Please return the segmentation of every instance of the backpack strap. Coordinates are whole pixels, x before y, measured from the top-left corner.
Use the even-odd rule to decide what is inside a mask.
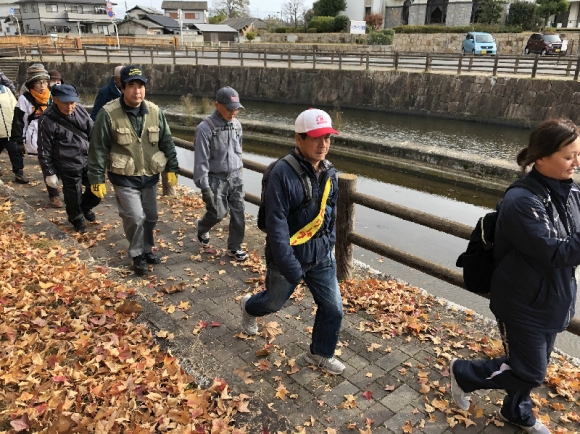
[[[306,171],[301,165],[295,155],[291,154],[287,154],[281,159],[291,166],[294,171],[298,176],[303,186],[305,194],[305,198],[300,208],[304,208],[305,206],[309,204],[312,199],[312,185],[311,180]]]
[[[223,126],[217,126],[214,119],[209,115],[204,118],[204,120],[210,128],[212,141],[217,134],[217,131],[228,130]],[[240,134],[241,126],[238,120],[234,118],[232,122],[234,131],[235,131],[238,138]]]
[[[86,141],[89,141],[89,138],[86,133],[83,132],[77,128],[69,121],[62,116],[58,115],[54,110],[51,110],[46,112],[45,116],[52,120],[81,138]]]

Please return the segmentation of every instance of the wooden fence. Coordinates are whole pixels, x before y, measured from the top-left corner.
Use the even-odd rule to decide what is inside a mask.
[[[362,235],[355,231],[355,208],[356,204],[420,225],[467,240],[471,235],[472,227],[427,213],[419,211],[367,195],[356,190],[356,175],[343,174],[339,176],[339,188],[340,192],[337,213],[335,254],[337,266],[337,275],[340,281],[352,277],[353,263],[353,246],[355,245],[415,269],[458,287],[465,289],[462,274],[456,271]],[[243,159],[244,168],[263,174],[267,166],[248,159]],[[580,337],[580,319],[576,315],[571,321],[567,330]],[[174,138],[175,145],[193,152],[193,143],[179,138]],[[245,200],[255,205],[260,205],[260,197],[245,191]],[[180,175],[193,180],[193,172],[180,168]]]

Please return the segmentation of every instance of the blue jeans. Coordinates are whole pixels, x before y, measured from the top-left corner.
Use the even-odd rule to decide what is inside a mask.
[[[506,355],[493,359],[468,361],[464,360],[457,360],[454,365],[454,372],[457,382],[463,391],[468,393],[481,389],[503,389],[507,392],[500,412],[511,422],[523,426],[533,426],[536,420],[533,410],[533,405],[530,395],[532,389],[541,385],[545,378],[547,367],[557,334],[539,331],[529,328],[519,327],[498,322]]]
[[[327,358],[333,357],[338,340],[343,313],[341,296],[336,275],[336,264],[333,254],[329,253],[325,259],[317,264],[303,265],[304,281],[312,294],[317,307],[310,348],[311,353]],[[259,317],[279,311],[290,297],[296,286],[287,281],[281,274],[276,266],[272,263],[268,264],[265,290],[252,296],[245,304],[246,312],[252,316]]]

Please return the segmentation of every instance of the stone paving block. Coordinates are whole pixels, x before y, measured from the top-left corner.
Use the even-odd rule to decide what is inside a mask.
[[[349,366],[353,368],[352,373],[357,372],[364,369],[369,365],[369,361],[360,356],[352,351],[349,347],[342,347],[342,355],[336,357],[344,363]]]
[[[474,434],[479,432],[482,428],[483,427],[475,425],[471,425],[468,427],[464,427],[466,426],[462,423],[458,423],[457,425],[450,429],[452,433],[456,434],[460,433],[465,434]]]
[[[360,418],[362,413],[359,408],[348,409],[336,408],[330,411],[326,416],[322,422],[328,426],[336,429],[338,433],[351,433],[354,431],[347,428],[347,423],[354,422]],[[361,426],[358,427],[362,428]]]
[[[406,345],[402,346],[401,347],[401,351],[409,355],[410,356],[414,356],[421,351],[426,347],[426,344],[423,344],[412,340],[406,343]]]
[[[488,434],[515,434],[520,433],[524,430],[516,426],[508,423],[505,423],[503,427],[497,427],[494,423],[490,423],[483,429],[483,433]]]
[[[387,373],[378,366],[374,365],[368,365],[366,368],[350,376],[350,381],[360,389],[363,390],[367,390],[368,386],[377,379]]]
[[[345,401],[344,395],[357,395],[360,390],[354,385],[347,380],[343,380],[343,381],[332,389],[332,391],[324,393],[321,398],[325,403],[331,407],[336,407],[340,404]]]
[[[393,375],[392,371],[400,368],[404,362],[408,360],[409,358],[408,354],[404,353],[398,349],[393,349],[391,353],[387,353],[374,363],[379,366],[384,370],[392,375]]]
[[[436,421],[431,421],[427,414],[425,420],[425,424],[423,428],[421,428],[421,432],[428,434],[442,434],[450,429],[446,419],[443,414],[439,413],[435,415],[437,417]]]
[[[385,374],[377,378],[373,378],[373,382],[366,386],[365,389],[373,393],[373,399],[380,401],[386,396],[393,392],[385,390],[385,386],[391,386],[397,384],[397,380],[388,374]]]
[[[359,418],[354,420],[357,422],[357,425],[360,429],[366,425],[366,420],[369,419],[373,421],[371,425],[372,431],[375,434],[375,429],[381,426],[384,426],[386,421],[391,418],[394,414],[393,412],[381,404],[377,402],[373,402],[373,404],[369,407],[364,410]]]
[[[407,385],[406,384],[402,384],[395,389],[392,393],[384,397],[380,402],[386,407],[392,411],[396,413],[414,401],[419,397],[419,394]]]
[[[304,367],[296,373],[291,375],[295,381],[303,386],[311,382],[320,376],[320,373],[311,369],[307,367]]]
[[[415,407],[413,406],[407,405],[394,412],[396,413],[385,422],[389,430],[394,433],[399,434],[403,432],[403,427],[409,420],[414,428],[421,420],[425,418],[425,414],[421,412],[416,412]]]

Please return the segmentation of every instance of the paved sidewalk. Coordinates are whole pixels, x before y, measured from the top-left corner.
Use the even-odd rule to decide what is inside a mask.
[[[247,225],[246,243],[252,257],[241,265],[225,255],[227,225],[223,223],[211,233],[211,248],[202,248],[196,239],[195,221],[203,212],[201,197],[180,187],[178,198],[159,198],[160,219],[157,228],[157,252],[163,259],[144,280],[132,274],[126,252],[127,246],[110,183],[106,199],[95,210],[97,221],[88,225],[88,234],[78,235],[67,221],[64,209],[51,209],[39,170],[33,158],[27,157],[25,171],[35,181],[25,186],[14,184],[16,201],[29,219],[34,217],[37,222],[22,226],[24,230],[45,232],[66,242],[77,242],[86,249],[88,260],[112,270],[114,278],[136,287],[144,310],[138,319],[147,323],[158,336],[158,343],[180,358],[183,367],[204,387],[215,377],[224,378],[236,395],[242,393],[251,397],[250,412],[237,414],[236,422],[251,434],[278,433],[465,433],[517,433],[519,428],[501,423],[496,417],[503,394],[495,391],[475,394],[470,412],[464,412],[453,406],[449,392],[448,363],[453,356],[482,357],[499,349],[494,325],[477,318],[472,312],[449,308],[442,302],[396,282],[370,282],[364,287],[353,282],[344,285],[345,310],[338,357],[348,366],[342,376],[327,375],[306,364],[301,357],[308,348],[315,305],[307,289],[298,290],[281,312],[259,320],[261,335],[250,338],[239,333],[240,311],[238,301],[245,293],[261,290],[264,269],[262,261],[264,238],[252,219]],[[551,377],[560,382],[559,391],[544,384],[534,392],[534,400],[542,420],[555,432],[580,432],[580,372],[561,357]],[[1,180],[8,184],[13,181],[7,155],[3,153],[0,157]]]

